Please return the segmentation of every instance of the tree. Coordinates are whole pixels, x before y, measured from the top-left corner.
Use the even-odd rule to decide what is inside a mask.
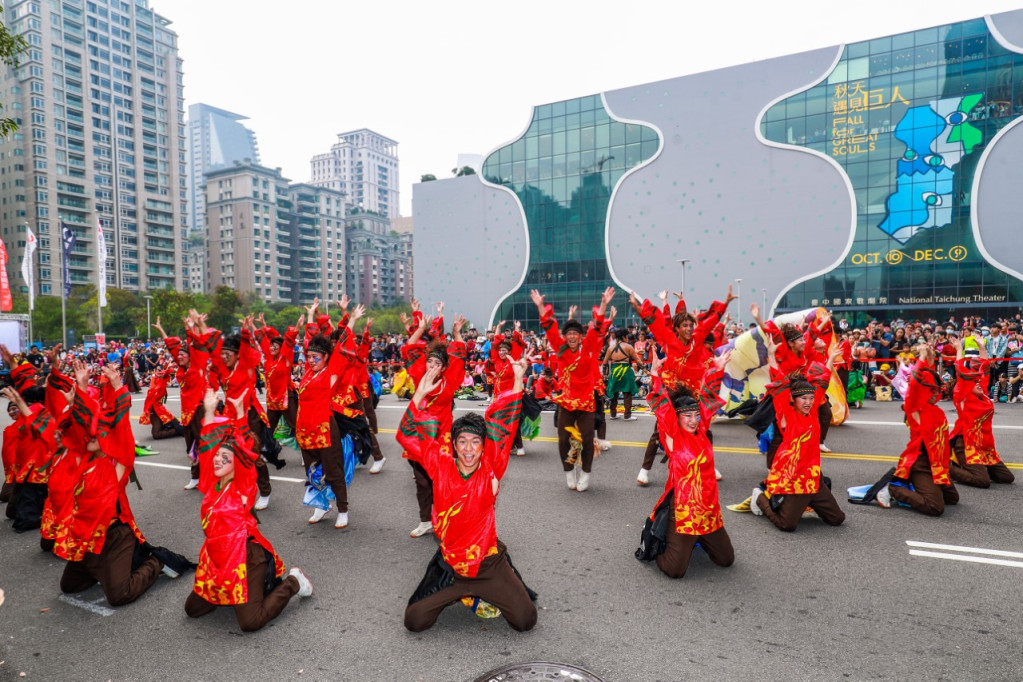
[[[0,22],[0,60],[14,71],[18,66],[18,56],[28,48],[28,44],[24,37],[11,33],[7,26]],[[0,136],[6,136],[16,131],[18,127],[17,121],[13,118],[0,118]]]
[[[421,177],[420,182],[424,182],[423,183],[437,180],[436,176],[432,174],[422,174]]]
[[[471,175],[475,175],[476,171],[470,166],[466,165],[461,168],[456,168],[452,169],[452,173],[458,177],[466,176]]]
[[[209,312],[208,323],[210,327],[218,329],[229,334],[233,328],[239,325],[239,321],[243,304],[241,296],[233,289],[223,285],[218,287],[214,293]]]

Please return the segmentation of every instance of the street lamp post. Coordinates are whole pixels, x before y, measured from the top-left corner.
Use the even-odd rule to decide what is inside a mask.
[[[147,325],[146,329],[147,333],[147,340],[151,339],[151,328],[150,303],[153,296],[145,296],[147,309]]]
[[[741,321],[742,310],[741,295],[741,288],[742,278],[737,278],[735,281],[737,285],[737,290],[736,294],[737,302],[737,320],[742,328],[743,324]]]
[[[677,262],[681,264],[683,269],[682,282],[682,294],[684,299],[686,293],[685,286],[685,282],[687,266],[691,259],[684,258],[682,259],[677,259]]]
[[[768,313],[766,302],[766,288],[762,288],[763,305],[762,310],[762,315],[767,315]]]

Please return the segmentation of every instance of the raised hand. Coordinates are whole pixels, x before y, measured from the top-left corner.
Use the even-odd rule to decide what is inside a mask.
[[[47,357],[52,367],[56,367],[59,362],[59,353],[62,347],[62,344],[58,343],[50,350],[43,354]]]
[[[636,292],[630,292],[628,301],[631,306],[637,314],[640,314],[642,309],[641,298],[637,296]]]
[[[611,306],[610,310],[609,319],[608,317],[609,320],[613,320],[617,314],[617,310],[615,306]]]
[[[540,294],[538,290],[534,289],[530,291],[530,297],[533,303],[542,311],[544,306],[544,296]]]
[[[338,302],[338,305],[342,312],[343,313],[347,313],[351,302],[350,298],[347,294],[343,294]]]
[[[122,387],[123,383],[119,369],[115,365],[108,363],[101,368],[101,373],[106,377],[109,382],[111,387],[116,391]]]
[[[247,396],[249,389],[247,388],[236,398],[227,398],[227,402],[233,406],[236,419],[241,418],[247,413],[247,409],[245,407],[245,397]]]
[[[205,412],[205,417],[204,422],[211,421],[215,414],[218,403],[217,395],[212,388],[207,388],[203,397],[203,404]]]
[[[718,370],[723,371],[728,362],[730,358],[732,353],[731,348],[720,355],[715,357],[713,360],[714,365]]]
[[[728,287],[725,303],[726,307],[732,300],[734,300],[739,297],[733,294],[733,285],[730,283]]]
[[[414,313],[420,311],[420,303],[417,298],[413,298],[410,305],[411,305],[411,309]]]
[[[436,303],[436,307],[437,315],[438,317],[443,316],[444,309],[445,305],[443,301]]]
[[[615,295],[616,291],[613,287],[608,287],[603,293],[601,299],[602,302],[605,306],[610,303],[613,299]]]
[[[75,359],[72,365],[73,375],[78,386],[84,390],[88,385],[91,374],[89,366],[79,359]]]
[[[415,393],[413,397],[413,401],[418,404],[439,387],[442,381],[442,368],[438,367],[429,367],[416,388]]]
[[[569,307],[568,316],[568,320],[574,319],[578,311],[578,306],[574,305]]]
[[[365,316],[366,310],[365,306],[359,303],[351,314],[351,319],[352,323],[361,318]]]
[[[8,368],[12,368],[17,364],[14,356],[4,344],[0,344],[0,356]]]
[[[514,322],[514,331],[517,332],[521,333],[521,322],[517,320],[515,321]]]

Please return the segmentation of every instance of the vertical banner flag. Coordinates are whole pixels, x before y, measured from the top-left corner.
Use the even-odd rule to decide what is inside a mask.
[[[71,293],[71,285],[69,271],[69,262],[70,254],[76,242],[76,237],[74,233],[67,224],[62,222],[63,264],[62,262],[64,286],[64,298],[67,299]]]
[[[100,307],[107,307],[106,290],[107,284],[106,261],[108,256],[103,229],[98,217],[96,223],[97,233],[98,283],[98,302]]]
[[[8,256],[6,248],[1,239],[0,242],[0,311],[8,312],[12,310],[13,305],[13,301],[9,283],[7,270]]]
[[[35,285],[34,278],[34,254],[38,244],[36,237],[29,227],[26,226],[26,247],[22,264],[21,271],[24,280],[28,288],[28,295],[29,309],[31,312],[34,308]]]

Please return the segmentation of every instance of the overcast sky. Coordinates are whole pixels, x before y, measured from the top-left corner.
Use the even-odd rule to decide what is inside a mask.
[[[1019,9],[1023,0],[859,0],[829,3],[818,0],[783,0],[779,2],[599,0],[558,0],[397,2],[344,0],[151,0],[151,6],[173,22],[184,64],[186,105],[202,102],[248,116],[247,125],[256,132],[263,165],[280,168],[291,181],[308,181],[310,157],[328,151],[340,132],[366,127],[399,141],[401,214],[411,215],[412,186],[425,172],[448,177],[460,153],[485,154],[520,134],[534,105],[805,51]]]

